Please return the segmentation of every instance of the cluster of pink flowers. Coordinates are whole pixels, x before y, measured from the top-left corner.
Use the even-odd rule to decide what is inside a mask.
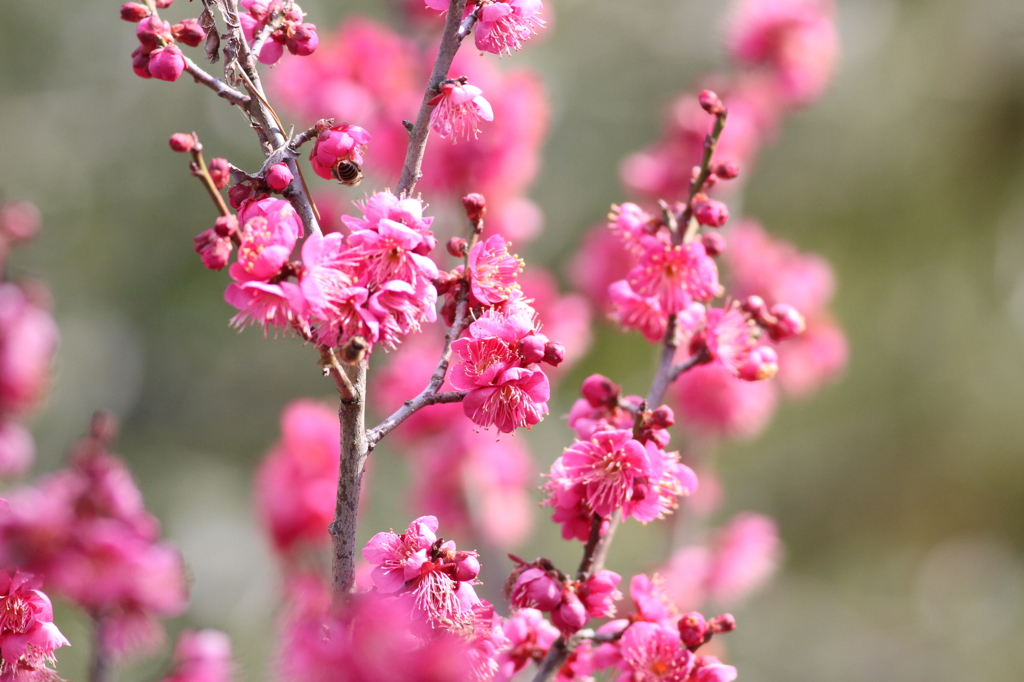
[[[49,293],[41,283],[30,281],[9,281],[6,277],[6,265],[11,249],[30,241],[40,230],[40,216],[35,206],[28,201],[11,201],[0,206],[0,478],[12,478],[22,475],[30,468],[35,456],[34,438],[20,421],[40,404],[49,383],[52,362],[58,342],[58,330],[49,310]]]
[[[475,45],[479,50],[496,54],[509,53],[521,49],[523,43],[544,26],[545,22],[542,17],[543,7],[541,0],[498,0],[482,2],[470,0],[465,7],[465,17],[476,11],[478,18],[475,27]],[[448,0],[426,0],[426,7],[443,12],[447,11],[449,4]]]
[[[54,650],[69,643],[53,622],[53,610],[49,598],[39,589],[41,582],[39,577],[17,571],[11,572],[0,569],[0,679],[4,682],[46,682],[59,679],[56,674],[49,666],[55,662]]]
[[[462,49],[452,62],[450,88],[443,88],[434,111],[435,130],[459,140],[459,144],[428,145],[423,164],[423,176],[418,185],[421,190],[453,201],[473,191],[487,196],[489,228],[520,243],[538,235],[543,219],[536,205],[526,197],[526,191],[538,172],[540,147],[547,127],[547,107],[537,75],[525,69],[501,71],[490,60]],[[325,36],[320,49],[310,59],[285,61],[270,74],[270,87],[300,117],[311,120],[331,115],[335,120],[354,122],[373,133],[374,153],[366,158],[366,173],[387,179],[397,177],[403,165],[409,135],[401,120],[414,120],[436,47],[424,46],[392,30],[360,18],[347,19],[331,37]],[[486,135],[473,138],[474,120],[487,121]],[[499,10],[523,3],[496,2],[486,5]],[[316,196],[322,211],[331,198]],[[446,115],[442,107],[463,115],[455,118]]]
[[[228,271],[233,280],[225,294],[225,300],[240,311],[232,321],[239,326],[253,325],[292,332],[330,347],[341,346],[358,336],[370,347],[377,343],[392,349],[408,334],[419,330],[421,322],[435,320],[437,267],[428,255],[437,243],[429,228],[433,218],[423,216],[423,203],[417,198],[398,198],[386,190],[375,194],[360,204],[364,218],[343,217],[350,234],[309,235],[301,246],[301,261],[289,260],[303,230],[297,214],[287,201],[270,197],[246,199],[240,203],[237,222],[241,227],[226,239],[238,236],[238,255]]]
[[[99,417],[90,436],[79,441],[70,452],[71,467],[42,478],[37,484],[9,491],[9,504],[0,510],[0,565],[16,566],[43,577],[49,589],[81,607],[102,624],[103,645],[110,654],[121,655],[150,650],[162,641],[163,631],[157,619],[177,615],[184,609],[187,600],[184,569],[180,555],[172,546],[159,540],[160,528],[157,520],[146,511],[139,491],[123,463],[105,449],[112,427]]]
[[[283,55],[285,48],[293,55],[308,56],[316,50],[319,41],[315,25],[303,22],[304,14],[299,6],[291,0],[240,0],[239,5],[248,12],[240,14],[240,21],[246,38],[252,45],[264,31],[270,31],[269,36],[264,43],[258,56],[260,62],[271,65],[276,64]]]
[[[587,541],[591,534],[595,517],[604,521],[617,512],[644,522],[663,517],[677,507],[678,496],[691,494],[697,487],[697,477],[691,469],[679,461],[678,453],[664,451],[669,439],[667,428],[674,423],[672,411],[666,406],[639,414],[640,402],[638,398],[622,398],[620,388],[605,377],[593,375],[583,383],[583,399],[576,404],[570,414],[570,423],[579,437],[552,465],[545,488],[548,496],[544,504],[554,507],[553,522],[562,523],[562,537]]]

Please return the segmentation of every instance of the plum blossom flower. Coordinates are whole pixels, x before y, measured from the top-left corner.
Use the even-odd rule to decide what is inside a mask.
[[[547,621],[539,610],[528,608],[516,610],[503,624],[504,633],[509,641],[509,648],[498,656],[497,661],[499,668],[495,676],[495,682],[506,682],[531,662],[541,661],[559,635],[559,631]]]
[[[509,243],[499,235],[494,235],[475,244],[468,255],[471,293],[481,306],[496,305],[506,301],[513,290],[519,290],[518,277],[523,268],[522,260],[508,252]]]
[[[161,682],[229,682],[232,678],[231,645],[229,637],[222,631],[210,629],[196,631],[186,630],[180,634],[174,651],[175,667],[173,672]]]
[[[478,49],[496,54],[507,53],[521,49],[522,44],[546,24],[540,15],[543,8],[542,0],[498,0],[483,5],[480,9],[475,32],[475,44]],[[429,0],[436,3],[440,0]]]
[[[686,682],[694,666],[694,656],[681,643],[679,633],[656,623],[638,622],[630,626],[622,637],[620,647],[622,658],[620,666],[624,671],[617,682]]]
[[[704,301],[720,294],[717,265],[709,256],[700,241],[678,246],[663,243],[653,238],[644,241],[645,250],[637,266],[631,270],[627,279],[634,292],[641,297],[657,297],[666,314],[679,313],[694,301]]]
[[[310,155],[310,161],[315,173],[325,179],[332,179],[338,166],[344,162],[351,162],[362,165],[366,148],[372,138],[366,130],[358,126],[345,123],[322,131],[318,136]]]
[[[435,108],[431,111],[430,124],[433,130],[442,138],[451,138],[453,143],[459,138],[478,137],[480,121],[492,121],[494,117],[492,106],[483,96],[480,88],[461,81],[447,81],[440,86],[440,93],[429,102]]]
[[[70,643],[53,622],[53,610],[49,597],[38,589],[42,583],[39,577],[17,571],[12,575],[6,570],[0,572],[0,680],[7,682],[47,682],[60,679],[48,665],[55,663],[54,650]]]

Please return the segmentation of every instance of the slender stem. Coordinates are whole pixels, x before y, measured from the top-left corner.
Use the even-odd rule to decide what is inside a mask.
[[[726,123],[728,112],[723,111],[716,116],[712,132],[705,137],[703,154],[698,175],[691,183],[686,204],[678,222],[687,228],[681,239],[682,243],[689,243],[695,239],[699,230],[699,224],[693,215],[693,199],[703,188],[711,174],[711,164],[717,145]]]
[[[341,425],[341,453],[336,501],[335,518],[330,527],[333,554],[332,569],[332,599],[336,609],[344,604],[355,585],[356,536],[359,500],[366,459],[369,452],[365,426],[365,403],[367,362],[363,361],[354,366],[343,366],[347,378],[354,390],[351,398],[341,398],[339,406],[339,417]]]
[[[226,216],[232,214],[211,176],[202,154],[202,145],[198,140],[198,138],[194,132],[192,137],[196,140],[191,153],[193,160],[193,173],[201,182],[213,201],[221,216]]]
[[[702,348],[699,352],[693,355],[685,361],[676,364],[672,366],[670,374],[670,382],[675,380],[680,375],[699,365],[704,364],[710,361],[710,354],[707,348]]]
[[[185,71],[194,77],[195,82],[206,86],[213,90],[217,95],[225,99],[231,103],[246,108],[250,105],[251,98],[221,81],[204,70],[188,57],[185,57]]]
[[[112,678],[112,670],[110,658],[105,648],[104,637],[104,623],[102,617],[94,616],[92,620],[93,630],[93,644],[89,675],[89,682],[110,682]]]
[[[677,321],[676,315],[669,315],[659,365],[649,391],[646,401],[649,406],[656,407],[662,404],[665,392],[671,380],[671,369],[677,347],[676,333]]]
[[[410,131],[409,145],[397,188],[397,193],[409,195],[422,175],[421,169],[429,132],[430,116],[432,108],[429,103],[438,94],[440,84],[445,80],[454,58],[464,38],[468,35],[476,21],[478,9],[462,20],[467,0],[450,0],[445,26],[435,63],[427,85],[418,115]]]

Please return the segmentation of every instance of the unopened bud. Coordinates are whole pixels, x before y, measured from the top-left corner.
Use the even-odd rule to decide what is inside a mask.
[[[215,157],[208,162],[208,171],[217,189],[222,189],[228,185],[230,178],[230,165],[225,158]]]
[[[0,235],[6,239],[14,242],[27,241],[35,237],[42,225],[42,218],[39,210],[32,202],[25,200],[18,200],[8,202],[0,206]]]
[[[462,200],[467,216],[471,222],[476,223],[482,219],[486,212],[486,201],[483,195],[478,193],[472,193],[465,196]]]
[[[193,134],[186,133],[174,133],[169,140],[169,144],[172,151],[179,153],[187,153],[192,151],[195,147],[196,140]]]
[[[176,40],[192,47],[197,47],[206,39],[206,32],[199,24],[197,19],[191,18],[184,20],[178,24],[174,25],[171,30],[172,34]]]
[[[473,581],[479,574],[481,569],[481,565],[476,554],[469,552],[458,552],[455,557],[456,565],[456,579],[461,582]]]
[[[731,614],[727,613],[718,616],[712,619],[708,623],[709,629],[716,633],[727,633],[735,630],[737,625],[734,616]]]
[[[770,311],[771,315],[776,318],[774,324],[767,325],[767,330],[770,338],[775,341],[779,341],[791,338],[804,332],[806,328],[806,323],[802,314],[793,306],[785,304],[775,304]]]
[[[544,353],[543,362],[556,367],[564,361],[565,357],[565,349],[563,344],[555,342],[548,342],[544,348]]]
[[[138,23],[150,15],[149,9],[145,6],[138,3],[128,2],[122,5],[120,12],[121,19],[134,23]]]
[[[451,237],[446,244],[447,251],[450,255],[456,258],[462,258],[466,256],[468,249],[468,245],[466,240],[460,237]]]
[[[752,295],[744,299],[740,306],[742,310],[753,318],[754,320],[759,322],[765,319],[767,312],[767,307],[765,302],[760,296]]]
[[[155,0],[154,4],[157,8],[162,9],[170,7],[174,0]]]
[[[681,617],[678,623],[678,627],[682,642],[689,648],[693,648],[701,646],[705,641],[705,636],[709,628],[707,623],[703,615],[696,611],[685,614]]]
[[[544,358],[546,341],[542,336],[536,335],[529,335],[520,341],[519,349],[521,357],[528,363],[540,362]]]
[[[708,113],[716,116],[724,113],[724,106],[717,94],[709,90],[703,90],[699,96],[699,101],[702,108]]]
[[[693,210],[694,216],[701,225],[717,228],[722,227],[728,221],[729,215],[728,209],[725,204],[719,201],[711,199],[705,199],[694,203]]]
[[[229,238],[238,233],[238,221],[236,216],[232,215],[225,215],[217,218],[213,229],[218,236],[222,238]]]
[[[716,164],[713,168],[713,173],[722,180],[730,180],[736,178],[739,174],[739,166],[733,162],[724,162]]]
[[[570,635],[581,629],[589,621],[589,616],[584,605],[576,594],[566,589],[563,594],[561,604],[551,612],[552,623],[565,635]]]
[[[766,346],[759,346],[751,351],[744,363],[739,368],[739,378],[748,381],[760,381],[772,378],[778,372],[778,356],[773,348]]]
[[[282,191],[291,184],[294,178],[293,174],[285,163],[279,163],[270,167],[266,173],[265,180],[267,186],[276,191]]]
[[[726,242],[723,236],[716,232],[708,232],[701,235],[700,239],[708,256],[712,257],[716,257],[722,254],[726,249]]]
[[[592,407],[615,406],[622,389],[609,379],[599,374],[593,374],[583,381],[581,388],[581,394]]]
[[[649,413],[649,423],[651,427],[658,429],[666,429],[670,427],[674,424],[674,414],[671,408],[666,405],[662,405]]]

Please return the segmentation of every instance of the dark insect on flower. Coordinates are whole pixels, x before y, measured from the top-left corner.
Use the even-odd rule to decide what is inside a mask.
[[[342,160],[332,169],[332,176],[342,183],[347,186],[357,186],[363,179],[362,170],[360,166],[351,160]]]

